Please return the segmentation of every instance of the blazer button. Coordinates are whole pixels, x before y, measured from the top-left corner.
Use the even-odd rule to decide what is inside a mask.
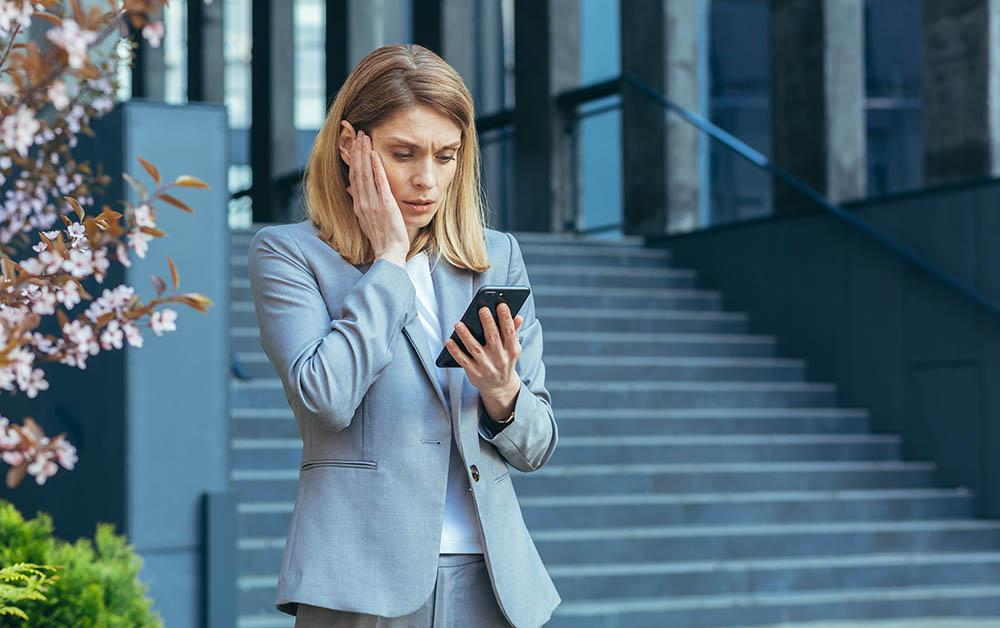
[[[479,478],[479,473],[478,469],[476,465],[471,465],[470,469],[472,474],[472,477],[474,481],[478,482]]]

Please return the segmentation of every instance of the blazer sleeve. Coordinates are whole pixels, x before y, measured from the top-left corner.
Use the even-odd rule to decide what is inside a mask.
[[[332,320],[312,269],[295,240],[265,226],[251,241],[248,264],[250,280],[262,347],[278,374],[291,404],[323,428],[338,431],[348,427],[367,390],[392,359],[391,349],[403,326],[415,314],[415,290],[405,269],[385,259],[377,259],[343,297],[339,319]]]
[[[521,380],[520,389],[515,402],[515,419],[495,433],[492,427],[496,423],[489,418],[481,401],[479,405],[479,427],[480,435],[495,446],[509,463],[520,471],[529,472],[541,468],[551,457],[557,445],[558,433],[551,405],[550,395],[545,386],[545,367],[542,361],[543,341],[541,323],[536,319],[533,294],[529,294],[520,311],[523,321],[518,331],[522,350],[515,369]],[[530,285],[520,248],[515,238],[507,233],[511,245],[508,278],[508,283],[512,285]]]

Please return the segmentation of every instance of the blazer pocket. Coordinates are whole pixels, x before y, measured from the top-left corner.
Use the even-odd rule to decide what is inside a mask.
[[[375,469],[377,465],[376,461],[360,460],[332,459],[306,461],[300,465],[300,470],[304,471],[308,469],[320,467],[343,467],[352,468]]]

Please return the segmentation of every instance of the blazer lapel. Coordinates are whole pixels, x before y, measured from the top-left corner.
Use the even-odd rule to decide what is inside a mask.
[[[454,330],[454,326],[461,318],[473,294],[473,272],[457,268],[442,257],[434,261],[431,272],[437,295],[441,323],[446,337],[450,337]],[[462,402],[462,387],[466,378],[464,370],[460,367],[447,369],[447,377],[449,398],[452,402],[451,407],[453,424],[457,424],[457,419]]]

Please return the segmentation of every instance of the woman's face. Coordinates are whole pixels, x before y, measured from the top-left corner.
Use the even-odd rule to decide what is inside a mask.
[[[459,148],[461,144],[461,128],[448,117],[427,106],[417,106],[397,113],[384,122],[369,130],[373,148],[380,155],[393,196],[401,213],[411,242],[421,228],[429,224],[443,203],[447,191],[456,171]],[[348,156],[355,132],[345,120],[344,133],[351,141],[345,142]]]

